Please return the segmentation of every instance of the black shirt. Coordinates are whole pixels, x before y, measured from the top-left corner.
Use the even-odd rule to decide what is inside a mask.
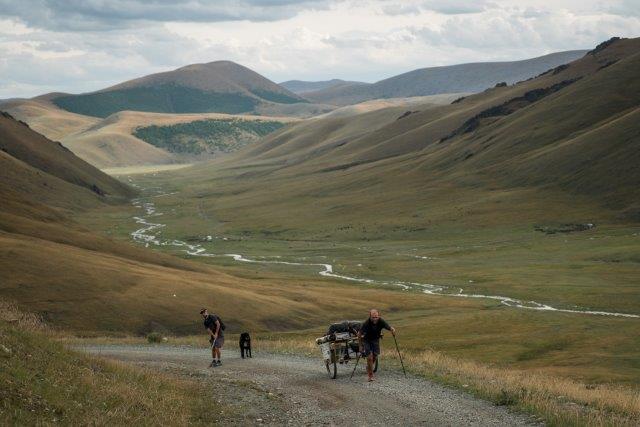
[[[367,319],[362,325],[360,332],[364,340],[369,341],[375,341],[380,338],[382,329],[391,330],[390,325],[383,319],[381,317],[375,325],[371,320],[372,319]]]
[[[210,330],[215,334],[217,326],[216,325],[216,321],[219,321],[219,318],[214,314],[210,314],[205,317],[204,322],[204,326],[205,328]],[[221,326],[218,333],[219,338],[224,336]]]

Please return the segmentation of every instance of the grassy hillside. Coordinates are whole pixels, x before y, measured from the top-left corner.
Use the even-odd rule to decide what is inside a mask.
[[[353,104],[373,99],[421,96],[446,93],[471,92],[479,92],[502,82],[509,84],[528,79],[550,69],[572,61],[584,55],[587,51],[565,51],[520,61],[476,63],[418,69],[371,84],[342,84],[311,92],[303,94],[310,101],[342,106]]]
[[[236,165],[245,164],[256,169],[287,158],[287,167],[269,175],[273,179],[312,173],[325,175],[323,183],[371,179],[375,173],[377,186],[402,177],[405,184],[446,182],[471,189],[483,187],[485,181],[496,181],[506,188],[562,184],[561,189],[587,196],[604,196],[604,188],[608,190],[607,202],[619,195],[630,206],[634,201],[628,190],[639,181],[633,166],[637,158],[633,144],[635,129],[631,123],[637,107],[638,81],[633,71],[639,60],[636,51],[638,39],[618,41],[565,67],[560,67],[536,79],[513,86],[497,88],[469,97],[444,108],[428,108],[400,119],[394,111],[364,114],[356,120],[330,119],[308,125],[302,124],[271,136],[259,146],[245,151],[237,158]],[[608,140],[607,145],[595,143],[600,132],[615,127],[620,136]],[[619,169],[622,165],[628,165],[624,172],[604,176],[605,170]],[[554,166],[547,169],[540,168],[543,163]],[[600,187],[600,193],[589,187]]]
[[[116,167],[151,164],[165,164],[185,161],[185,157],[169,151],[153,143],[156,140],[147,135],[147,140],[135,136],[136,129],[147,127],[153,127],[161,129],[170,128],[175,125],[190,127],[187,123],[213,121],[238,121],[242,123],[255,120],[269,122],[288,123],[296,120],[282,117],[240,116],[211,113],[187,114],[163,114],[126,111],[112,115],[84,131],[64,139],[63,143],[80,156],[95,165],[102,167]],[[232,144],[246,137],[250,139],[255,138],[245,133],[240,132],[234,136],[228,135],[228,143]]]
[[[170,152],[185,155],[198,156],[204,154],[228,153],[236,150],[282,127],[284,123],[276,121],[229,119],[217,120],[210,119],[178,124],[170,126],[149,126],[136,128],[133,133],[134,136],[143,140],[150,144]]]
[[[25,315],[5,303],[0,302],[0,397],[0,423],[7,425],[39,425],[60,423],[65,425],[150,424],[211,424],[219,418],[220,407],[210,395],[200,391],[195,383],[189,383],[156,373],[150,373],[117,364],[94,359],[66,349],[60,344],[53,341],[50,332],[33,316]]]
[[[258,103],[258,99],[240,94],[230,94],[210,93],[200,90],[182,86],[172,85],[160,85],[162,86],[124,89],[55,98],[52,102],[61,108],[75,113],[103,118],[115,113],[126,110],[168,113],[183,113],[216,112],[234,114],[252,111]]]
[[[91,93],[76,95],[63,95],[51,98],[53,103],[64,110],[89,116],[106,117],[117,112],[127,110],[166,113],[195,113],[214,112],[236,114],[254,111],[259,105],[266,103],[277,103],[288,104],[306,101],[247,68],[228,61],[218,61],[213,63],[189,65],[173,71],[155,74],[128,81],[115,86]]]

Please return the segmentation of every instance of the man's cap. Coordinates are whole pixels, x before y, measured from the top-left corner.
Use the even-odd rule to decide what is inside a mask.
[[[200,314],[204,314],[205,310],[206,311],[208,310],[206,308],[202,308],[200,311]]]

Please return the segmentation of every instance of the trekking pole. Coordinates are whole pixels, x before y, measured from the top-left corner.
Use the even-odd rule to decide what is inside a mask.
[[[399,347],[394,333],[393,335],[394,341],[396,346],[397,352],[400,360],[404,375],[406,378],[406,373],[401,354],[399,350]]]
[[[356,360],[356,363],[350,377],[351,380],[353,376],[358,365],[358,363],[360,358],[360,354],[359,352]]]

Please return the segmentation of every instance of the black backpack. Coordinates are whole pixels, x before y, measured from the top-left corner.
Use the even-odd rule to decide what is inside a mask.
[[[226,327],[224,323],[220,317],[218,315],[214,314],[212,314],[208,315],[214,318],[213,326],[212,326],[215,333],[215,320],[218,320],[220,323],[220,328],[223,332],[226,328]]]
[[[226,326],[220,317],[221,316],[216,315],[217,318],[220,323],[220,329],[224,331],[226,328]]]

